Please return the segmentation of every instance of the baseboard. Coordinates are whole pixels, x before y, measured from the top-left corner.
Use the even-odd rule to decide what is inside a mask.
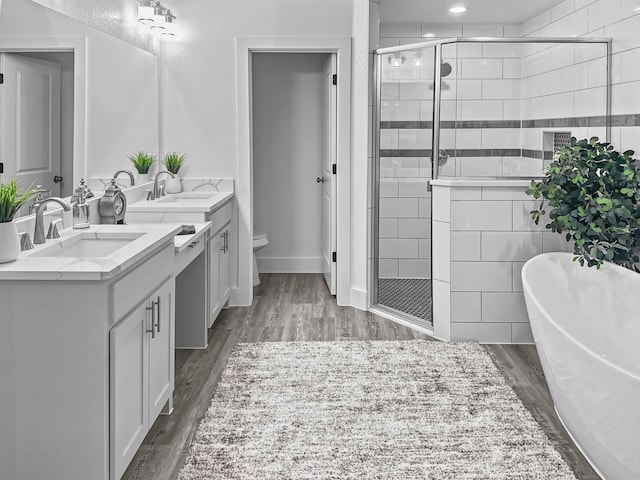
[[[258,269],[261,273],[321,273],[324,271],[323,267],[324,259],[321,257],[257,257]]]
[[[351,290],[350,306],[366,311],[368,308],[368,295],[367,291],[359,289],[353,288]]]

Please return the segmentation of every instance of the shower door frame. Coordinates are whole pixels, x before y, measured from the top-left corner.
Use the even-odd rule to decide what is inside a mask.
[[[433,116],[431,147],[431,180],[438,179],[438,161],[434,161],[435,155],[440,149],[441,79],[442,46],[447,44],[466,43],[565,44],[582,44],[580,43],[604,44],[606,49],[605,124],[605,142],[611,142],[612,39],[601,37],[544,37],[528,38],[478,37],[450,37],[436,40],[376,49],[374,53],[374,86],[375,100],[373,122],[373,137],[372,196],[372,228],[370,229],[372,262],[371,275],[369,279],[370,294],[369,299],[369,310],[428,334],[433,334],[433,330],[429,330],[414,323],[415,317],[378,303],[379,265],[379,222],[380,178],[380,141],[382,65],[381,59],[384,54],[401,53],[419,49],[434,48],[434,71]],[[433,281],[431,285],[432,311],[432,329],[436,322]],[[433,262],[433,250],[430,261]]]

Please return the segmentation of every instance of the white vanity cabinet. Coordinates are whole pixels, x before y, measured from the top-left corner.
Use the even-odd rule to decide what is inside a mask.
[[[230,240],[231,224],[229,220],[220,231],[219,230],[210,237],[208,250],[210,278],[209,299],[210,312],[209,323],[209,327],[211,327],[222,309],[230,297],[231,292],[230,253]]]
[[[150,298],[143,302],[131,313],[110,330],[110,437],[111,479],[119,479],[126,469],[153,423],[164,407],[171,408],[174,379],[174,329],[173,314],[174,282],[168,279]]]
[[[48,257],[20,260],[0,267],[0,432],[0,478],[16,480],[47,479],[83,480],[116,480],[120,478],[148,430],[162,409],[171,410],[174,381],[174,236],[179,227],[140,227],[114,225],[118,232],[132,230],[160,232],[140,251],[132,245],[127,251],[134,251],[123,264],[111,259],[82,260]],[[59,269],[47,270],[47,264],[60,265]]]

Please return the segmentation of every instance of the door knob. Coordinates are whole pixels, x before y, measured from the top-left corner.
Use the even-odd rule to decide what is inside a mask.
[[[63,181],[63,177],[58,175],[55,175],[53,179],[54,183],[61,183]]]
[[[317,183],[325,183],[325,178],[323,177],[317,177],[316,180]]]

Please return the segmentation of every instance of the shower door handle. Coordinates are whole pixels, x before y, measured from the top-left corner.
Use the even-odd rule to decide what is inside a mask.
[[[325,183],[325,177],[317,177],[316,180],[317,183]]]

